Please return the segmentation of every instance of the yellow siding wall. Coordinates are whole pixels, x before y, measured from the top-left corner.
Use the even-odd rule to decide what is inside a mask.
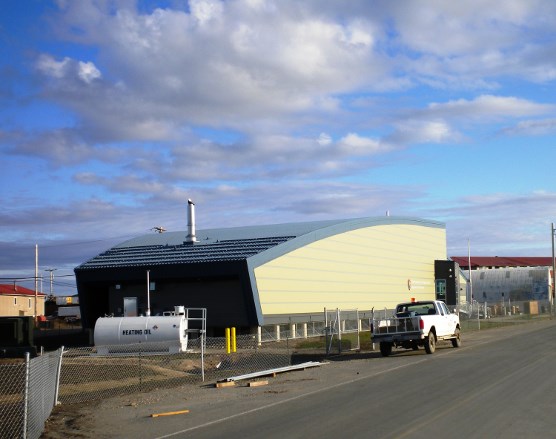
[[[413,297],[417,300],[433,299],[435,295],[434,276],[434,259],[446,259],[446,229],[402,224],[398,225],[379,225],[347,232],[312,243],[273,260],[255,269],[255,274],[263,315],[323,312],[324,308],[358,309],[363,310],[391,308],[398,302],[406,301]],[[411,291],[407,286],[411,279]]]
[[[15,316],[33,316],[35,311],[34,306],[35,296],[29,296],[5,295],[0,295],[0,316],[10,317]],[[38,296],[37,307],[37,311],[38,315],[44,315],[45,309],[45,296]]]

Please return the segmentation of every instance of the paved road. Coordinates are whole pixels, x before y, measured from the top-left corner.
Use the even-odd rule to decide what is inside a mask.
[[[464,335],[464,345],[456,350],[449,344],[439,345],[435,355],[425,355],[424,350],[401,352],[385,359],[376,354],[360,354],[359,359],[334,362],[316,369],[287,373],[271,379],[268,386],[252,388],[243,387],[226,389],[202,388],[186,394],[179,390],[170,394],[145,396],[134,405],[121,400],[119,408],[107,403],[94,414],[97,437],[197,438],[351,438],[355,437],[396,438],[464,437],[469,438],[556,437],[556,321],[544,321],[501,330],[489,330]],[[158,418],[148,417],[153,413],[185,409],[191,410],[189,414]]]

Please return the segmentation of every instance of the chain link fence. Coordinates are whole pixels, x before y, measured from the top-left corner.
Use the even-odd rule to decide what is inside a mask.
[[[241,335],[236,337],[236,352],[226,353],[226,338],[207,338],[203,346],[201,338],[189,340],[187,353],[169,353],[167,344],[147,343],[131,345],[111,346],[108,355],[98,353],[107,351],[101,347],[74,348],[47,353],[27,361],[19,359],[5,360],[0,364],[0,438],[39,438],[43,431],[45,423],[56,403],[69,404],[101,399],[162,388],[171,388],[189,384],[198,385],[206,381],[219,381],[231,377],[259,371],[269,370],[291,365],[291,354],[287,340],[260,345],[254,335]]]
[[[49,416],[56,402],[57,392],[57,383],[59,375],[61,358],[61,349],[32,359],[27,355],[26,360],[5,360],[0,366],[0,438],[39,438],[43,431],[45,423]]]
[[[59,401],[64,404],[107,398],[125,394],[147,391],[160,388],[170,388],[188,384],[199,384],[205,381],[217,381],[233,376],[291,365],[291,356],[286,341],[262,346],[257,345],[256,336],[243,335],[236,337],[236,352],[226,354],[226,338],[207,338],[205,347],[201,346],[201,338],[189,340],[187,352],[171,354],[163,351],[165,345],[156,343],[123,345],[111,350],[111,355],[100,355],[97,347],[70,349],[64,352],[60,382]]]
[[[507,301],[487,302],[474,302],[458,306],[459,317],[462,330],[473,330],[477,329],[522,323],[531,319],[550,317],[554,312],[553,307],[549,301],[517,301],[505,300]]]
[[[236,352],[226,353],[227,345],[225,338],[189,338],[187,352],[169,354],[167,343],[144,343],[116,346],[105,346],[64,349],[44,354],[31,360],[6,360],[0,367],[0,438],[15,438],[24,437],[39,438],[45,422],[56,403],[67,404],[84,402],[164,388],[171,388],[189,384],[200,384],[205,381],[220,381],[232,377],[291,365],[292,349],[300,349],[298,341],[311,337],[321,337],[331,330],[324,322],[314,322],[304,328],[279,326],[277,339],[268,336],[263,344],[257,335],[240,335],[236,337]],[[349,332],[359,325],[349,322],[341,326]],[[277,335],[275,326],[272,335]]]

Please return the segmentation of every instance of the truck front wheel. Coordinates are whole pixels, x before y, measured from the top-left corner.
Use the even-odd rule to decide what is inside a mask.
[[[432,354],[435,352],[436,346],[436,341],[435,336],[433,331],[429,331],[428,337],[425,341],[424,346],[425,344],[425,349],[427,354]]]
[[[392,351],[392,343],[390,342],[380,342],[380,351],[382,355],[382,356],[386,357],[390,355]]]

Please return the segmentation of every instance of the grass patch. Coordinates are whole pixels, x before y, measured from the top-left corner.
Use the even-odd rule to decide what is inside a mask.
[[[322,337],[314,337],[309,339],[296,341],[294,345],[294,349],[299,350],[326,350],[327,344],[330,340],[327,341],[325,337],[321,336]],[[357,333],[349,333],[347,334],[342,334],[341,346],[341,350],[345,351],[357,348]],[[370,331],[367,330],[359,333],[360,350],[370,350],[372,346]],[[339,351],[339,341],[336,334],[332,341],[330,348],[331,351]]]
[[[467,331],[485,330],[510,326],[521,324],[524,324],[536,321],[540,321],[551,318],[550,314],[544,314],[533,316],[526,314],[522,314],[524,315],[500,317],[496,317],[491,319],[481,319],[479,323],[477,319],[461,320],[460,323],[462,330]]]

